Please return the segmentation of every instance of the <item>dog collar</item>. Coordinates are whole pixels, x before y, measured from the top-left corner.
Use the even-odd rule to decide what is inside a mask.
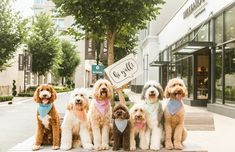
[[[100,101],[94,100],[94,104],[95,106],[101,114],[104,114],[102,115],[106,114],[107,110],[108,111],[109,106],[109,102],[106,98],[106,100]]]
[[[38,111],[41,118],[45,117],[50,111],[52,107],[52,104],[51,103],[47,104],[43,104],[39,103]]]
[[[167,108],[169,112],[171,115],[175,115],[181,108],[183,106],[181,101],[180,100],[170,99],[168,103],[167,104]]]
[[[115,119],[114,121],[116,126],[119,131],[123,133],[124,130],[126,129],[128,121],[127,119],[122,120],[118,119]]]

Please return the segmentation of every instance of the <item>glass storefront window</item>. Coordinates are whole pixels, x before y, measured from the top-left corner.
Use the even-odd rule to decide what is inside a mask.
[[[235,104],[235,71],[235,42],[224,45],[226,46],[225,47],[225,57],[224,64],[225,82],[225,104]]]
[[[227,41],[235,38],[235,16],[234,18],[235,11],[235,7],[232,8],[225,12],[225,40]]]
[[[222,75],[222,47],[217,47],[216,52],[215,63],[216,63],[215,67],[216,67],[215,71],[215,75],[216,81],[215,87],[216,93],[215,91],[216,97],[216,102],[221,103],[222,103],[222,96],[223,92],[222,91],[223,87],[222,86],[223,82]]]
[[[215,41],[218,45],[218,43],[222,43],[223,39],[223,28],[222,30],[223,26],[223,18],[222,14],[216,18],[215,21]]]
[[[202,27],[201,27],[196,31],[197,35],[196,40],[199,41],[208,41],[209,39],[208,35],[209,31],[209,27],[208,24],[206,24]]]

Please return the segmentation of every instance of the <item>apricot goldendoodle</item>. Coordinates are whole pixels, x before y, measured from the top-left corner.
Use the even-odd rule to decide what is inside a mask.
[[[165,145],[166,149],[183,149],[183,147],[182,142],[186,139],[187,135],[187,132],[184,126],[184,117],[185,111],[183,102],[183,98],[187,96],[187,90],[185,85],[182,79],[178,78],[174,78],[170,80],[169,81],[165,89],[165,95],[167,99],[168,97],[167,105],[164,111],[165,125],[165,135],[166,133],[165,140]]]
[[[36,150],[40,149],[41,144],[51,144],[53,145],[52,149],[57,150],[55,149],[59,149],[60,143],[60,121],[59,116],[56,110],[55,106],[53,102],[54,102],[57,96],[56,97],[56,92],[51,85],[45,85],[42,85],[37,88],[34,94],[34,99],[37,104],[38,102],[37,117],[37,129],[35,137],[35,142],[32,148],[32,150]]]
[[[89,110],[88,112],[88,116],[91,126],[93,137],[94,149],[97,150],[105,150],[109,149],[109,139],[110,127],[112,111],[111,103],[110,102],[113,96],[113,88],[111,84],[108,80],[102,79],[101,79],[97,81],[96,82],[93,89],[93,98],[90,104]]]
[[[68,150],[72,148],[82,147],[89,150],[93,149],[92,141],[91,139],[91,135],[89,131],[89,122],[87,117],[87,113],[89,104],[88,98],[86,94],[87,90],[83,88],[77,89],[79,88],[77,88],[72,91],[69,102],[68,103],[67,108],[61,128],[62,132],[61,141],[61,149],[64,150]]]

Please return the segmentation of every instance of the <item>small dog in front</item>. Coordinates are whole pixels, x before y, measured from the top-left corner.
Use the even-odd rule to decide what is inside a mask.
[[[87,117],[87,113],[89,104],[88,98],[86,94],[86,90],[83,88],[79,89],[74,89],[71,94],[69,104],[68,102],[67,108],[63,122],[61,127],[62,131],[61,142],[61,149],[64,150],[68,150],[72,148],[77,148],[82,146],[84,149],[88,149],[89,150],[93,149],[92,141],[90,132],[89,131],[89,122]]]
[[[32,150],[39,150],[42,144],[46,145],[51,144],[53,145],[52,149],[55,150],[59,149],[60,143],[60,121],[59,116],[56,110],[55,106],[53,102],[54,102],[57,96],[56,97],[56,92],[51,85],[40,85],[36,90],[34,94],[34,99],[37,104],[38,102],[37,117],[37,129],[35,137],[35,142],[32,148]]]
[[[113,122],[113,136],[114,140],[113,149],[115,151],[119,150],[122,146],[123,150],[128,151],[130,150],[130,123],[129,118],[130,116],[127,107],[124,105],[120,104],[116,106],[115,106],[113,110],[112,118],[114,119]]]
[[[187,90],[185,85],[182,79],[176,78],[172,78],[174,79],[169,80],[165,90],[165,95],[167,99],[168,97],[167,105],[164,111],[165,129],[166,136],[165,141],[165,145],[166,149],[179,149],[179,150],[183,149],[183,145],[182,144],[184,140],[185,140],[187,136],[187,132],[184,126],[184,118],[185,110],[183,102],[183,98],[187,96]]]

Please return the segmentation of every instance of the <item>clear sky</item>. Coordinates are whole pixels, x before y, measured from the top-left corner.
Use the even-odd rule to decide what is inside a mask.
[[[23,16],[21,17],[26,18],[33,15],[33,13],[32,8],[31,10],[33,4],[33,0],[13,0],[12,8],[17,12],[20,12],[20,16]]]

